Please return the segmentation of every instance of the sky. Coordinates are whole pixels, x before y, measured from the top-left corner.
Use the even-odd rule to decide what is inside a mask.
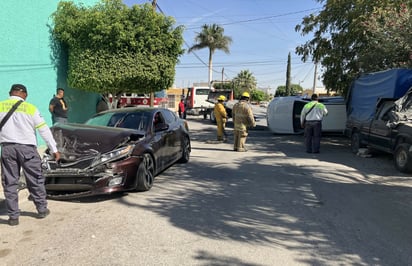
[[[188,48],[195,44],[195,37],[201,30],[203,24],[217,24],[224,28],[224,35],[231,37],[230,54],[216,50],[212,58],[213,62],[213,80],[230,80],[237,76],[242,70],[248,70],[256,79],[258,88],[272,92],[279,86],[286,84],[286,76],[288,53],[291,52],[291,70],[292,84],[299,84],[305,89],[323,86],[319,78],[321,69],[317,68],[317,77],[315,83],[315,65],[311,62],[303,63],[300,58],[295,52],[295,48],[311,39],[312,35],[304,36],[295,31],[295,26],[301,23],[304,16],[319,12],[323,6],[314,0],[180,0],[157,0],[158,7],[157,11],[172,17],[176,20],[176,24],[185,26],[184,36],[184,48],[187,52],[179,58],[179,62],[176,66],[176,73],[174,86],[179,88],[192,86],[193,83],[208,81],[208,48],[197,50],[191,53],[187,53]],[[136,4],[151,3],[151,0],[122,0],[126,5],[130,6]]]

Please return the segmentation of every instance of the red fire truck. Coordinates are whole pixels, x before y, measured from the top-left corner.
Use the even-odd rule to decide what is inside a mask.
[[[149,107],[150,107],[150,96],[151,95],[147,94],[125,93],[123,94],[122,94],[119,102],[118,103],[118,108],[130,106]],[[156,107],[167,107],[168,100],[167,96],[165,92],[161,91],[162,92],[156,92],[154,96],[154,102],[153,106]],[[110,97],[110,102],[112,102],[112,97]]]

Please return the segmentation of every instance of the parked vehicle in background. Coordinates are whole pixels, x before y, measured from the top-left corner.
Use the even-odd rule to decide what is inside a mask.
[[[203,115],[208,114],[208,110],[214,106],[214,104],[208,101],[208,97],[209,93],[211,90],[209,87],[197,87],[196,86],[188,88],[187,93],[185,100],[186,112],[187,115]],[[212,90],[214,90],[213,86]]]
[[[123,93],[119,101],[117,106],[118,108],[127,107],[134,107],[132,106],[141,107],[150,107],[151,103],[151,98],[149,94],[126,93],[125,93]],[[161,91],[159,92],[155,92],[154,95],[154,100],[153,107],[166,107],[168,103],[168,98],[165,91]],[[110,96],[109,99],[111,103],[114,99]]]
[[[214,114],[214,107],[217,101],[217,98],[221,95],[225,96],[226,99],[223,104],[224,104],[228,118],[232,118],[232,110],[233,104],[229,103],[233,102],[234,96],[233,90],[216,89],[214,90],[209,92],[207,101],[213,104],[214,105],[206,110],[204,117],[206,120],[207,116],[208,115],[209,115],[210,121],[215,124],[216,120]]]
[[[188,88],[186,98],[185,97],[186,113],[189,115],[203,115],[204,119],[207,119],[208,114],[212,122],[215,121],[213,112],[214,106],[217,100],[216,100],[220,95],[224,95],[227,99],[226,102],[233,100],[233,91],[231,90],[215,89],[214,87],[208,88],[210,87],[199,87],[193,86],[195,87]],[[229,111],[231,115],[231,110],[229,110]]]
[[[155,176],[176,162],[185,163],[189,161],[191,146],[187,122],[168,109],[156,108],[127,107],[105,111],[95,115],[83,124],[55,124],[51,129],[61,155],[61,161],[55,162],[48,150],[44,155],[42,163],[46,189],[49,198],[60,199],[67,199],[98,194],[104,194],[128,190],[143,191],[151,190]]]
[[[364,75],[355,81],[348,92],[347,113],[347,121],[345,131],[345,135],[351,138],[351,148],[354,153],[358,153],[360,148],[366,147],[373,151],[380,151],[393,154],[396,168],[402,172],[412,172],[412,127],[411,93],[409,90],[412,85],[412,69],[392,69],[390,70],[377,72]]]
[[[270,131],[277,134],[303,134],[303,128],[301,127],[300,118],[301,112],[305,104],[309,102],[311,98],[305,98],[301,96],[287,96],[285,97],[275,97],[269,104],[267,108],[266,119],[267,117],[267,125]],[[346,118],[346,107],[344,97],[320,97],[318,102],[322,102],[328,110],[328,115],[324,117],[322,124],[322,132],[337,133],[343,134],[345,128]]]
[[[263,108],[267,108],[269,103],[266,101],[260,101],[259,104],[259,106]]]

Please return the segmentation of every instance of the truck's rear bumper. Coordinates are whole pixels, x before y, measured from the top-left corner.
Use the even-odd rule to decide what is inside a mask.
[[[203,108],[197,108],[187,109],[186,112],[187,115],[200,115],[209,114],[210,112],[210,108],[205,108],[201,107]]]

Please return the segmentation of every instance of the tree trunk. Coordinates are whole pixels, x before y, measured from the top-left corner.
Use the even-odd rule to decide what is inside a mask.
[[[213,68],[212,63],[212,59],[213,51],[209,49],[209,68],[208,83],[209,88],[211,88],[212,78],[212,70]]]

